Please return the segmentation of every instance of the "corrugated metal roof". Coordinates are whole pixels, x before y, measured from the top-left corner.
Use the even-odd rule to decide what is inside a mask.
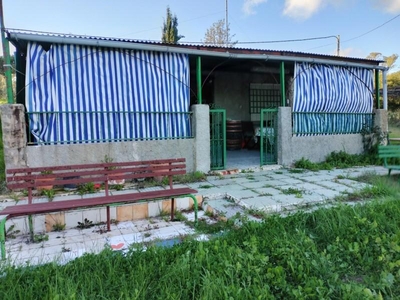
[[[86,40],[118,42],[127,43],[155,45],[162,46],[166,46],[170,48],[192,49],[204,51],[227,52],[234,54],[260,54],[278,56],[282,56],[303,57],[321,59],[327,59],[335,61],[347,61],[365,63],[372,65],[379,65],[382,61],[368,59],[364,58],[348,57],[322,54],[282,50],[259,49],[240,47],[230,47],[200,44],[186,43],[173,44],[167,43],[163,43],[160,41],[131,39],[110,37],[106,37],[82,35],[34,31],[26,30],[7,29],[6,31],[9,40],[18,44],[21,39],[20,37],[17,38],[18,34],[25,34],[25,42],[29,40],[26,36],[30,36],[34,37],[41,36],[45,38],[48,37],[50,43],[53,38],[58,38],[65,39],[64,43],[70,39],[79,39]]]

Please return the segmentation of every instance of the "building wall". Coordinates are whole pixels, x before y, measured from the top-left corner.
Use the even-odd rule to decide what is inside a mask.
[[[226,118],[232,120],[250,121],[249,100],[249,88],[251,83],[279,83],[279,74],[276,81],[274,81],[270,74],[262,73],[246,73],[216,72],[214,76],[214,102],[217,108],[226,109]]]
[[[280,107],[278,114],[278,164],[289,166],[302,158],[308,159],[313,162],[320,162],[325,160],[326,156],[332,152],[344,151],[350,154],[361,154],[364,150],[361,134],[347,134],[327,135],[305,136],[296,136],[292,134],[292,127],[287,125],[291,122],[292,116],[291,107]],[[379,126],[383,131],[387,131],[387,111],[383,110],[374,110],[375,116],[374,122],[375,126]]]
[[[1,106],[1,115],[3,132],[4,150],[6,169],[29,166],[30,167],[66,165],[88,163],[97,163],[102,161],[107,154],[117,162],[171,158],[178,158],[182,157],[186,158],[187,172],[200,171],[207,173],[210,169],[209,132],[208,126],[209,110],[207,105],[196,105],[193,109],[192,125],[195,138],[189,139],[179,139],[148,141],[137,141],[110,143],[76,144],[64,145],[26,146],[25,115],[25,111],[23,105],[15,104],[17,105],[5,105]]]

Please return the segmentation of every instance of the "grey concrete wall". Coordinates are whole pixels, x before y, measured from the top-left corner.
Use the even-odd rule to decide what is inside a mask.
[[[33,167],[76,164],[101,162],[106,155],[113,158],[115,162],[158,159],[169,158],[178,158],[182,157],[186,158],[187,172],[191,172],[195,171],[198,165],[205,170],[204,164],[207,164],[207,157],[203,157],[208,154],[208,169],[209,167],[209,149],[196,159],[196,139],[182,139],[151,141],[140,141],[109,143],[82,144],[64,145],[26,146],[26,138],[25,111],[22,105],[17,104],[15,105],[6,105],[0,106],[2,123],[4,151],[6,169],[26,166]],[[209,136],[204,135],[199,138],[198,142],[205,144],[209,141]],[[203,107],[198,115],[199,118],[206,118],[208,115]],[[204,127],[204,124],[199,124],[199,128]],[[199,130],[202,131],[209,132],[208,130]],[[199,159],[203,164],[199,164]]]
[[[388,131],[388,111],[383,109],[374,109],[374,126],[376,126],[380,127],[383,132],[387,133]]]
[[[295,161],[299,160],[303,157],[313,162],[319,162],[324,161],[327,155],[334,151],[344,151],[350,154],[359,154],[363,152],[362,134],[325,135],[311,136],[294,136],[292,133],[292,129],[291,122],[292,116],[290,107],[280,107],[278,114],[279,119],[278,136],[278,164],[286,166],[292,165]]]
[[[187,172],[193,172],[195,167],[193,154],[194,152],[194,139],[179,139],[175,140],[147,141],[120,142],[116,143],[79,144],[73,145],[57,145],[35,146],[27,147],[27,162],[30,167],[92,163],[101,162],[107,154],[117,162],[171,158],[176,158],[185,157],[187,165]]]
[[[250,121],[249,100],[249,91],[250,83],[278,83],[271,80],[270,74],[257,73],[259,74],[244,73],[216,72],[214,78],[214,99],[215,105],[219,108],[226,109],[226,115],[227,119],[235,120]]]
[[[194,160],[194,170],[199,171],[206,173],[210,171],[211,158],[210,157],[210,124],[209,105],[192,105],[193,116],[192,121],[193,129],[193,133],[195,137],[194,151],[193,152],[195,157]]]
[[[4,157],[6,169],[14,168],[23,167],[27,166],[27,155],[25,123],[25,111],[23,105],[18,104],[8,105],[1,105],[0,108],[2,127],[3,135]]]

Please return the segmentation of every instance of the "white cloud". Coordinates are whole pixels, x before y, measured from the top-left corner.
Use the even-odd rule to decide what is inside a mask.
[[[400,0],[373,0],[375,6],[382,10],[383,10],[390,13],[399,13],[400,11]]]
[[[322,0],[285,0],[285,7],[283,13],[283,14],[296,19],[307,19],[317,12],[322,6],[323,5]]]
[[[259,5],[263,3],[267,2],[267,0],[244,0],[244,5],[243,3],[242,9],[245,14],[246,15],[250,15],[255,14],[254,8]]]

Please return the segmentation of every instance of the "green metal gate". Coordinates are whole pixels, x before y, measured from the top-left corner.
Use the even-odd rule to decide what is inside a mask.
[[[223,109],[210,109],[210,146],[211,170],[220,170],[226,168],[226,111]]]
[[[260,166],[272,164],[277,164],[277,145],[278,123],[278,108],[272,108],[268,109],[261,109],[260,118]]]

